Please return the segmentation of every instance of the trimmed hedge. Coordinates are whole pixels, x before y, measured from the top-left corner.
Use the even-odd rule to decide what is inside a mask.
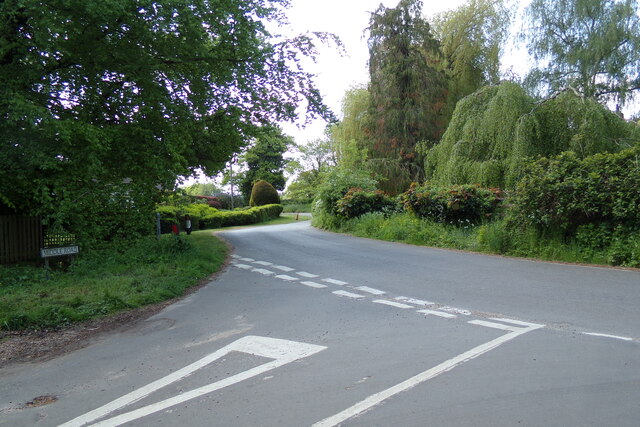
[[[503,198],[503,192],[499,189],[491,189],[483,188],[477,185],[456,185],[449,187],[436,186],[430,183],[426,183],[420,186],[414,182],[408,191],[400,196],[406,210],[422,218],[428,218],[437,222],[459,225],[471,223],[476,224],[486,219],[490,219],[501,205]]]
[[[276,189],[268,182],[264,180],[259,180],[254,183],[251,194],[250,199],[250,206],[260,206],[272,204],[280,204],[280,198],[278,194]]]
[[[190,215],[193,223],[200,229],[206,229],[255,224],[279,217],[283,209],[282,205],[276,204],[264,205],[240,210],[228,211],[221,211],[202,204],[188,205],[182,209],[177,207],[167,206],[161,206],[156,209],[161,215],[161,220],[173,224],[182,224],[184,215]]]

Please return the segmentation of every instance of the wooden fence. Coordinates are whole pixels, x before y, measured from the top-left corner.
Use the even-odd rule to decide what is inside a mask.
[[[44,239],[41,218],[15,215],[0,215],[0,264],[14,263],[23,261],[36,260],[40,258],[40,250],[44,245]]]

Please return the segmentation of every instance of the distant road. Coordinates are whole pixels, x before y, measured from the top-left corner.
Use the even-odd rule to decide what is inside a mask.
[[[220,233],[234,248],[231,264],[214,282],[150,319],[83,349],[52,361],[0,371],[0,425],[73,425],[296,426],[312,425],[413,426],[637,426],[640,413],[640,273],[636,271],[546,263],[411,246],[357,238],[313,229],[307,221],[290,224],[242,229]],[[45,407],[25,408],[20,405],[44,394],[58,399]]]

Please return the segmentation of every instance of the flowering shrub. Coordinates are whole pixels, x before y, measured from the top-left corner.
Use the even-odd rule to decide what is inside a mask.
[[[476,224],[493,216],[503,200],[503,192],[499,189],[488,189],[475,185],[456,185],[449,187],[441,187],[426,183],[421,186],[414,182],[406,193],[402,193],[401,198],[405,209],[419,217],[432,219],[437,222],[447,223],[457,225],[472,223]]]

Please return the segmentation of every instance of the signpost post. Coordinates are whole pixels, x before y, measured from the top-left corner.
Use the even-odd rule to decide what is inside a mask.
[[[66,256],[72,256],[79,253],[79,246],[69,246],[67,247],[41,248],[40,253],[41,257],[45,259],[45,264],[47,279],[49,274],[49,258],[55,257]]]

